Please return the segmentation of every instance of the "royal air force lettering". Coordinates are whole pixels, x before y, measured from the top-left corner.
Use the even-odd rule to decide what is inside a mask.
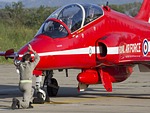
[[[119,47],[119,52],[120,54],[129,53],[137,53],[141,52],[141,43],[135,43],[131,44],[128,44],[120,46]]]
[[[119,46],[119,54],[132,53],[138,53],[142,52],[143,54],[143,56],[147,56],[147,55],[149,51],[149,43],[147,39],[145,39],[144,38],[143,43],[139,43],[127,44]]]

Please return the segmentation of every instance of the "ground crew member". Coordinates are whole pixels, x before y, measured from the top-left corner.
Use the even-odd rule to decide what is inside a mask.
[[[29,43],[28,48],[28,52],[27,52],[23,55],[22,59],[19,63],[15,63],[16,66],[19,71],[20,78],[19,87],[20,91],[23,92],[23,99],[21,100],[19,100],[15,98],[13,98],[12,103],[12,109],[21,108],[33,108],[32,104],[31,106],[32,100],[32,98],[34,93],[34,89],[32,87],[32,78],[33,74],[32,74],[34,69],[40,60],[40,58],[38,54],[33,50],[31,45]],[[30,52],[32,52],[34,55],[34,61],[31,61],[31,56]]]

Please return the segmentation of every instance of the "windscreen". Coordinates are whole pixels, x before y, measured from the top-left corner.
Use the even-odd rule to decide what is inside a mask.
[[[60,38],[65,37],[69,34],[68,33],[65,27],[61,24],[59,22],[53,21],[50,20],[50,21],[45,22],[44,26],[43,24],[42,32],[43,34],[53,38]]]

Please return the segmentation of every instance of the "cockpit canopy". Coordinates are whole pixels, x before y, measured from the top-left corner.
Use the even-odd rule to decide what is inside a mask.
[[[53,38],[55,38],[60,37],[58,38],[66,37],[68,35],[68,31],[67,30],[64,26],[65,25],[60,24],[59,22],[55,21],[52,19],[53,20],[49,19],[51,20],[46,21],[43,27],[43,31],[42,29],[43,34],[44,34]]]
[[[48,24],[48,22],[48,21],[50,18],[54,18],[59,20],[65,23],[70,31],[71,32],[73,32],[81,28],[87,24],[93,21],[103,15],[103,11],[100,6],[92,4],[82,4],[74,3],[76,4],[72,4],[62,7],[58,9],[50,15],[47,19],[44,24]],[[42,33],[46,30],[43,29],[49,29],[44,27],[48,26],[46,25],[42,25],[40,29],[37,34]],[[65,30],[65,35],[63,35],[60,37],[65,37],[67,33],[67,30],[63,29]],[[59,36],[53,36],[54,38],[58,37],[59,39]],[[56,23],[54,22],[49,22],[50,23]],[[63,28],[63,25],[59,25],[62,26]]]

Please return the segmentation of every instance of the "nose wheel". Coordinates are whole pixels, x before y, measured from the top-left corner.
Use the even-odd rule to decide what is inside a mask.
[[[36,96],[37,96],[37,97],[33,99],[33,103],[38,104],[44,104],[44,103],[46,100],[46,94],[44,90],[40,89],[39,89]]]
[[[55,78],[51,78],[53,77],[53,70],[48,70],[50,71],[46,71],[45,75],[44,84],[43,82],[43,87],[41,87],[42,76],[37,77],[36,80],[36,92],[37,92],[36,94],[37,98],[34,98],[33,103],[37,103],[42,104],[45,102],[49,102],[49,100],[50,102],[49,97],[53,97],[57,96],[57,95],[59,88],[57,80]],[[45,88],[46,85],[46,89]],[[47,89],[47,91],[45,90]]]

